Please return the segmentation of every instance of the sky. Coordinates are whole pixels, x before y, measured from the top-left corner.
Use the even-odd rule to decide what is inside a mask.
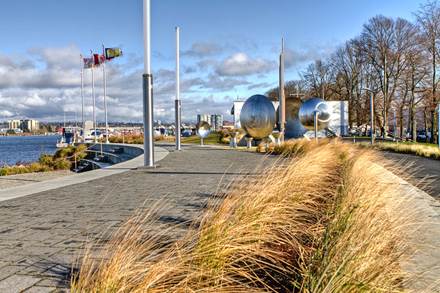
[[[378,14],[414,21],[413,14],[421,7],[418,0],[249,0],[151,0],[151,69],[153,77],[154,120],[174,122],[175,81],[175,26],[180,29],[180,92],[183,122],[197,121],[197,114],[222,114],[225,120],[232,120],[230,113],[234,100],[244,100],[255,94],[263,94],[278,85],[278,66],[282,37],[285,44],[285,81],[299,79],[299,74],[314,60],[327,58],[336,47],[361,33],[363,24]],[[0,121],[26,117],[45,122],[64,121],[82,121],[80,53],[87,58],[92,52],[102,54],[102,43],[107,47],[122,46],[123,56],[106,63],[108,122],[143,122],[142,85],[143,63],[143,0],[86,0],[4,0],[0,12]],[[104,122],[103,68],[95,68],[94,74],[97,121]],[[91,69],[85,69],[84,77],[85,120],[93,120]]]

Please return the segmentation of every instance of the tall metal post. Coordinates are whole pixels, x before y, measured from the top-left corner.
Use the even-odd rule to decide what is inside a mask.
[[[279,118],[281,137],[281,141],[284,141],[285,115],[285,103],[284,82],[284,39],[282,39],[282,51],[280,55],[279,79]]]
[[[106,61],[105,56],[105,48],[104,44],[102,44],[103,50],[103,55],[104,59],[102,63],[103,63],[103,74],[104,92],[104,97],[105,115],[105,123],[106,139],[106,143],[109,143],[108,136],[109,136],[108,129],[107,111],[107,107],[106,90],[106,80],[105,65]]]
[[[179,76],[180,72],[179,67],[179,27],[175,27],[176,49],[176,65],[175,88],[176,92],[175,109],[175,145],[176,143],[175,150],[177,151],[181,151],[181,107],[179,93],[180,95],[180,81]]]
[[[81,78],[81,91],[82,109],[82,119],[83,137],[82,142],[85,143],[85,122],[84,105],[84,101],[83,78],[83,67],[84,62],[83,59],[82,54],[80,54]]]
[[[150,69],[150,0],[143,0],[143,21],[144,43],[144,63],[143,86],[143,111],[144,139],[144,167],[154,167],[154,153],[153,120],[153,103],[152,80],[152,75]]]
[[[370,93],[370,106],[371,124],[371,132],[370,130],[371,138],[371,146],[375,145],[374,144],[374,111],[373,98],[373,94],[372,87],[369,89]]]
[[[94,133],[95,133],[94,138],[94,142],[96,145],[97,141],[97,131],[96,118],[95,103],[95,99],[94,82],[94,71],[93,69],[95,65],[94,63],[94,59],[93,50],[91,50],[91,57],[93,61],[92,62],[93,64],[91,68],[92,80],[92,90],[93,106],[93,110],[94,128]]]

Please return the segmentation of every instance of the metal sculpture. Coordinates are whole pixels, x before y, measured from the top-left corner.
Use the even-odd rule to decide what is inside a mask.
[[[203,145],[203,138],[206,138],[210,133],[210,124],[205,121],[201,121],[197,123],[196,128],[196,132],[199,137],[200,137],[201,141],[200,145]]]
[[[275,141],[275,146],[279,145],[280,143],[280,139],[282,135],[282,132],[277,131],[273,131],[275,132],[272,132],[272,136],[274,137]]]
[[[287,139],[295,138],[299,138],[303,136],[303,135],[307,130],[301,123],[298,116],[299,109],[303,103],[302,99],[295,97],[286,97],[285,102],[285,113],[286,117],[284,130],[285,129],[284,137]],[[279,107],[277,113],[277,121],[279,121]]]
[[[231,138],[230,145],[231,148],[237,148],[237,138],[236,138],[238,134],[238,132],[228,132],[228,134],[229,134]]]
[[[247,142],[247,148],[251,148],[252,147],[252,143],[253,137],[247,135],[246,134],[245,139]]]
[[[320,130],[324,129],[330,124],[331,120],[332,109],[330,105],[323,100],[319,98],[312,98],[305,101],[301,106],[299,110],[299,119],[302,125],[309,130],[314,130],[315,126],[315,114],[317,117],[317,129]]]
[[[254,95],[248,98],[241,109],[240,120],[241,125],[245,132],[251,136],[256,139],[261,139],[265,137],[270,134],[273,130],[275,126],[276,120],[276,114],[275,109],[271,101],[266,96],[262,95]]]
[[[327,127],[330,123],[331,119],[332,109],[330,105],[323,100],[319,98],[313,98],[304,102],[301,106],[299,110],[299,119],[304,127],[310,130],[314,130],[315,141],[319,140],[318,139],[318,131]]]
[[[266,153],[269,149],[269,145],[272,141],[270,137],[269,136],[265,136],[267,137],[263,138],[263,142],[265,142],[265,147]]]

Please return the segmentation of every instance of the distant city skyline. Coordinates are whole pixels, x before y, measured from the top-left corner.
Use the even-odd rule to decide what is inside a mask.
[[[419,9],[419,1],[407,0],[380,0],[300,1],[279,0],[270,2],[259,0],[213,1],[194,0],[190,1],[167,0],[157,1],[151,0],[152,26],[151,40],[154,101],[154,119],[169,122],[174,122],[174,28],[180,27],[180,44],[182,121],[194,121],[197,114],[214,113],[223,115],[225,120],[232,121],[230,113],[234,100],[247,98],[254,94],[262,94],[278,85],[278,59],[281,49],[281,39],[284,38],[286,54],[285,81],[299,79],[299,72],[316,59],[329,57],[336,46],[361,33],[362,26],[368,19],[380,14],[394,18],[400,17],[413,21],[412,14]],[[106,64],[107,83],[108,121],[142,122],[142,72],[143,64],[142,1],[85,0],[69,1],[44,0],[40,1],[22,0],[2,3],[0,19],[2,46],[0,50],[0,122],[29,116],[42,122],[63,121],[64,112],[67,119],[81,121],[80,70],[80,54],[88,57],[92,48],[96,54],[102,53],[102,43],[109,47],[123,46],[124,55]],[[97,120],[104,121],[103,88],[102,70],[98,68],[95,73]],[[85,70],[84,77],[85,90],[86,120],[92,120],[92,107],[90,70]]]

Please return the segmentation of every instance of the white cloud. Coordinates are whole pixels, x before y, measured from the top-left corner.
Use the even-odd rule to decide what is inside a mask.
[[[82,113],[80,82],[80,48],[76,44],[63,47],[52,47],[30,48],[24,53],[0,54],[0,122],[13,118],[29,117],[43,121],[64,121],[64,112],[68,121],[81,121]],[[251,57],[246,53],[238,53],[218,59],[201,60],[197,63],[183,63],[180,88],[182,103],[182,121],[194,121],[198,113],[214,113],[228,115],[233,101],[228,95],[236,96],[240,90],[245,90],[255,84],[248,78],[256,73],[265,74],[277,66],[276,62],[272,62],[260,57]],[[123,58],[106,63],[108,117],[110,122],[119,121],[142,122],[143,111],[142,94],[142,59],[139,55],[130,53]],[[159,68],[155,70],[153,83],[155,119],[170,122],[174,121],[175,79],[174,64],[169,64],[170,68]],[[96,112],[98,121],[104,121],[103,82],[102,70],[99,68],[94,71],[95,81]],[[84,114],[86,120],[93,120],[91,77],[91,70],[84,70]],[[212,45],[200,42],[190,48],[202,56],[210,56],[221,54],[233,47],[229,45]]]
[[[215,72],[221,76],[246,76],[256,74],[266,73],[277,68],[278,66],[277,62],[268,60],[261,57],[252,58],[251,59],[247,53],[240,52],[232,55],[219,62],[211,60],[206,60],[198,64],[201,66],[212,66]]]
[[[44,106],[46,103],[46,101],[39,97],[37,93],[34,93],[32,96],[25,98],[24,103],[28,106],[32,107],[33,106]]]

